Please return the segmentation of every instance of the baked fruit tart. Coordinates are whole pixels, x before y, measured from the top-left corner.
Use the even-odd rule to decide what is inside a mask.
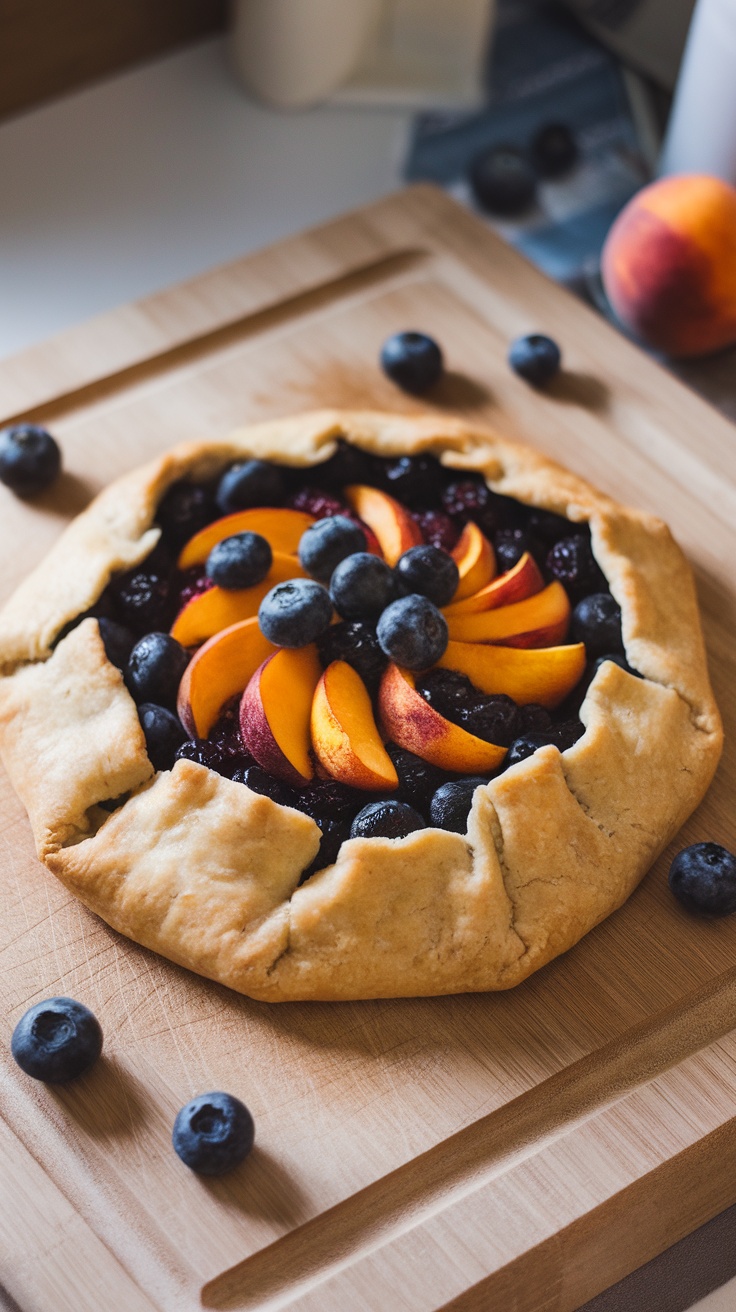
[[[722,728],[710,688],[693,582],[682,553],[660,520],[623,508],[538,453],[457,419],[325,411],[239,429],[226,439],[183,446],[111,484],[73,523],[0,614],[0,747],[8,773],[29,813],[40,858],[82,901],[118,931],[173,960],[255,998],[270,1000],[371,998],[510,988],[569,947],[622,903],[703,796],[720,757]]]

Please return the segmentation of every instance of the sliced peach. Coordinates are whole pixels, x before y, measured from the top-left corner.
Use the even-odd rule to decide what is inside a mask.
[[[273,775],[297,787],[302,786],[311,780],[314,774],[310,750],[310,719],[314,692],[323,670],[314,644],[300,649],[281,649],[267,659],[252,676],[243,694],[240,707],[240,728],[245,745],[260,766]]]
[[[450,641],[438,665],[466,675],[476,687],[486,694],[506,694],[519,704],[538,703],[550,709],[556,707],[575,687],[584,673],[586,662],[586,651],[583,643],[534,649],[520,649],[504,646]]]
[[[257,533],[266,538],[275,553],[296,554],[302,534],[315,522],[314,517],[302,511],[286,508],[257,507],[234,513],[217,520],[197,533],[182,549],[177,563],[179,569],[186,569],[205,562],[212,548],[225,538],[247,531]]]
[[[416,690],[413,674],[391,663],[384,673],[379,692],[379,705],[384,732],[393,742],[436,766],[449,771],[467,773],[486,773],[495,769],[504,758],[507,749],[493,744],[479,738],[444,718],[426,702]]]
[[[312,705],[311,720],[312,745],[319,762],[334,779],[360,789],[374,790],[398,787],[398,777],[394,766],[383,744],[374,719],[369,695],[357,672],[346,662],[337,660],[328,666],[317,685]]]
[[[352,485],[345,488],[343,494],[353,510],[376,537],[384,557],[390,566],[394,566],[402,554],[410,548],[423,543],[423,535],[418,525],[407,510],[395,499],[378,489],[365,485]]]
[[[259,665],[277,649],[262,635],[256,617],[235,624],[218,633],[202,646],[189,663],[179,687],[177,710],[183,725],[191,737],[206,737],[215,722],[222,707],[229,699],[244,689]]]
[[[571,610],[569,599],[563,587],[557,580],[540,592],[523,600],[491,610],[474,614],[447,617],[450,640],[475,643],[492,643],[518,647],[552,646],[563,641],[567,633]]]
[[[494,578],[496,571],[495,553],[491,544],[475,523],[471,521],[465,526],[457,543],[451,553],[458,567],[460,580],[453,599],[454,602],[473,595],[488,584]]]
[[[205,641],[218,632],[240,621],[256,616],[261,600],[277,583],[298,577],[305,577],[305,573],[296,557],[279,553],[274,553],[272,566],[265,580],[250,588],[239,590],[228,590],[215,586],[191,599],[177,616],[170,634],[185,647],[194,647]]]
[[[455,600],[442,610],[448,622],[458,616],[475,614],[521,601],[542,591],[544,587],[544,580],[536,563],[530,553],[526,552],[512,568],[497,577],[478,591],[460,600]]]

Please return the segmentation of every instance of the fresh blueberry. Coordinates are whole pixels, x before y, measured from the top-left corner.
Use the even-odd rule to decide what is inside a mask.
[[[677,898],[688,910],[708,916],[722,916],[736,913],[736,856],[722,845],[712,842],[701,842],[685,848],[677,854],[671,864],[668,879],[670,889]]]
[[[536,133],[531,146],[532,157],[540,176],[551,179],[557,178],[569,171],[578,159],[578,147],[572,131],[564,124],[553,123],[543,127]]]
[[[443,483],[441,467],[434,456],[402,456],[388,462],[385,467],[383,480],[385,489],[403,504],[411,509],[421,509],[432,506],[440,500]]]
[[[514,701],[506,695],[500,694],[486,697],[478,701],[475,705],[462,708],[459,715],[459,724],[473,735],[498,746],[508,747],[521,733],[521,724],[518,708]]]
[[[513,342],[508,353],[508,361],[512,369],[528,382],[536,386],[542,386],[549,382],[559,371],[561,362],[561,353],[557,344],[546,335],[535,333],[520,337]]]
[[[177,716],[163,707],[149,703],[143,703],[138,708],[139,719],[145,736],[147,754],[156,771],[172,769],[178,749],[187,739],[187,735]]]
[[[224,473],[218,485],[216,496],[217,506],[222,515],[257,506],[275,506],[280,504],[286,492],[286,481],[283,473],[276,465],[260,460],[255,459],[234,465]]]
[[[630,665],[625,656],[618,652],[607,652],[595,658],[593,669],[593,674],[597,673],[598,669],[607,661],[612,662],[628,673],[637,677],[641,677],[635,669]]]
[[[422,816],[410,806],[404,803],[392,799],[371,802],[360,810],[353,821],[350,832],[350,838],[402,838],[413,832],[425,828],[426,824]]]
[[[55,997],[31,1007],[21,1018],[14,1029],[11,1041],[11,1051],[15,1060],[24,1072],[36,1079],[51,1083],[63,1083],[74,1079],[86,1072],[100,1056],[103,1040],[101,1027],[93,1013],[84,1005],[70,998]]]
[[[169,635],[161,632],[154,632],[143,636],[132,649],[125,673],[125,683],[137,703],[153,702],[170,710],[175,710],[179,685],[189,662],[189,655],[183,647]]]
[[[365,621],[357,620],[330,625],[318,640],[318,649],[323,669],[336,660],[344,660],[357,671],[372,696],[376,694],[388,660],[379,645],[374,624]]]
[[[549,734],[543,732],[523,734],[511,744],[504,761],[504,766],[508,767],[532,755],[537,749],[550,744]]]
[[[253,586],[265,579],[272,565],[273,555],[271,547],[266,538],[254,532],[246,531],[221,540],[210,552],[206,564],[206,576],[216,585],[225,589],[245,589]]]
[[[329,627],[333,613],[333,609],[329,594],[325,588],[313,580],[297,578],[277,585],[268,592],[261,602],[258,613],[259,625],[265,637],[278,646],[300,648],[316,640]]]
[[[463,833],[467,832],[467,822],[476,789],[488,781],[483,777],[471,777],[466,779],[449,781],[440,786],[431,799],[430,808],[430,820],[432,825],[454,832]]]
[[[443,356],[439,345],[428,335],[415,331],[404,331],[391,336],[385,341],[381,350],[380,361],[385,374],[403,390],[415,395],[421,395],[436,383],[443,371]]]
[[[160,502],[156,514],[156,521],[161,527],[168,545],[173,549],[178,550],[192,537],[204,528],[214,519],[217,512],[212,494],[209,489],[196,484],[180,481],[171,485]]]
[[[0,431],[0,481],[18,495],[24,497],[36,495],[52,484],[59,475],[61,467],[61,456],[60,449],[54,438],[44,429],[35,425],[28,424],[11,427]]]
[[[550,575],[560,581],[574,600],[578,600],[584,596],[605,589],[606,581],[593,556],[589,539],[582,534],[573,534],[556,542],[547,555],[546,566]]]
[[[129,629],[115,621],[105,617],[99,617],[97,622],[100,634],[108,660],[120,670],[124,670],[126,666],[135,642],[135,637]]]
[[[171,1136],[174,1150],[185,1165],[200,1175],[219,1176],[234,1169],[246,1158],[253,1148],[255,1131],[253,1117],[245,1105],[238,1099],[227,1093],[212,1092],[194,1098],[178,1111]]]
[[[519,215],[529,208],[535,200],[537,183],[534,170],[525,155],[514,147],[502,145],[483,151],[471,164],[469,176],[470,184],[476,200],[482,209],[492,214],[511,217]]]
[[[440,611],[425,597],[418,594],[411,594],[390,604],[380,617],[377,627],[377,635],[380,646],[389,659],[411,670],[424,670],[438,661],[446,649],[449,635],[447,623]]]
[[[365,552],[367,543],[365,534],[358,524],[342,515],[337,515],[319,520],[302,535],[299,545],[299,560],[304,569],[321,583],[328,587],[334,571],[340,563],[352,554]]]
[[[396,579],[389,565],[378,556],[365,552],[356,552],[341,561],[333,572],[330,584],[330,592],[335,609],[347,620],[379,615],[396,595]]]
[[[571,621],[571,637],[576,642],[583,642],[590,657],[598,656],[608,652],[623,652],[623,645],[620,607],[609,592],[601,592],[584,597],[574,608]]]
[[[426,597],[438,607],[449,605],[459,584],[459,570],[453,558],[445,551],[431,545],[421,545],[411,548],[401,556],[396,565],[396,571],[400,582],[408,592],[417,593]]]

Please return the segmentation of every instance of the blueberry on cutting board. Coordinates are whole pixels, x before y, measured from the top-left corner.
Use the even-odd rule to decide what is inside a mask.
[[[91,1067],[100,1055],[103,1043],[102,1030],[94,1014],[83,1004],[67,997],[55,997],[32,1006],[21,1018],[14,1029],[11,1041],[11,1052],[16,1062],[24,1072],[35,1079],[50,1083],[64,1083],[79,1077]]]
[[[0,431],[0,481],[19,496],[26,497],[34,496],[49,487],[57,478],[61,469],[61,451],[55,439],[44,429],[36,425],[27,424],[7,428]]]
[[[511,367],[516,373],[534,386],[545,386],[559,371],[561,363],[561,351],[556,342],[545,334],[533,333],[518,338],[511,345],[508,355],[508,361]]]
[[[177,1114],[172,1133],[173,1147],[182,1162],[197,1174],[208,1176],[219,1176],[231,1171],[247,1157],[253,1147],[255,1132],[253,1117],[246,1106],[232,1095],[222,1092],[213,1092],[193,1098]]]
[[[671,865],[668,878],[669,886],[674,895],[686,909],[702,915],[718,917],[733,914],[736,910],[736,856],[720,844],[709,842],[701,842],[685,848],[676,855]]]
[[[415,331],[404,331],[389,337],[383,344],[380,359],[384,373],[403,390],[411,394],[422,395],[441,377],[444,365],[442,352],[438,344],[428,335]]]

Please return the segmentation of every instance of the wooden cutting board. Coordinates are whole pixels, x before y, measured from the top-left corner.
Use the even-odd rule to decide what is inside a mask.
[[[36,862],[25,814],[4,780],[0,799],[3,1044],[0,1212],[0,1281],[22,1309],[288,1309],[313,1312],[499,1308],[523,1312],[570,1312],[736,1199],[736,919],[710,923],[687,917],[666,890],[667,852],[626,906],[570,952],[509,994],[345,1004],[258,1004],[192,975],[121,939],[71,898]],[[618,498],[667,518],[696,568],[717,695],[730,731],[736,707],[735,627],[736,496],[733,426],[439,192],[422,186],[79,328],[0,366],[1,422],[28,417],[48,423],[63,444],[66,470],[60,485],[32,506],[0,491],[0,598],[39,560],[70,518],[109,480],[182,439],[221,435],[239,423],[325,405],[421,409],[383,378],[376,363],[380,343],[392,330],[420,327],[441,341],[450,370],[430,404],[489,422],[552,455]],[[105,1027],[105,1057],[88,1076],[65,1089],[36,1085],[15,1068],[6,1046],[12,1026],[30,1003],[62,992],[91,1005]],[[193,1094],[219,1087],[238,1094],[255,1115],[258,1147],[239,1171],[214,1183],[195,1178],[177,1161],[168,1142],[175,1113]],[[509,339],[532,329],[548,331],[562,344],[566,372],[543,394],[525,385],[504,363]],[[707,799],[673,846],[707,837],[736,846],[734,748],[729,734],[723,763]]]

